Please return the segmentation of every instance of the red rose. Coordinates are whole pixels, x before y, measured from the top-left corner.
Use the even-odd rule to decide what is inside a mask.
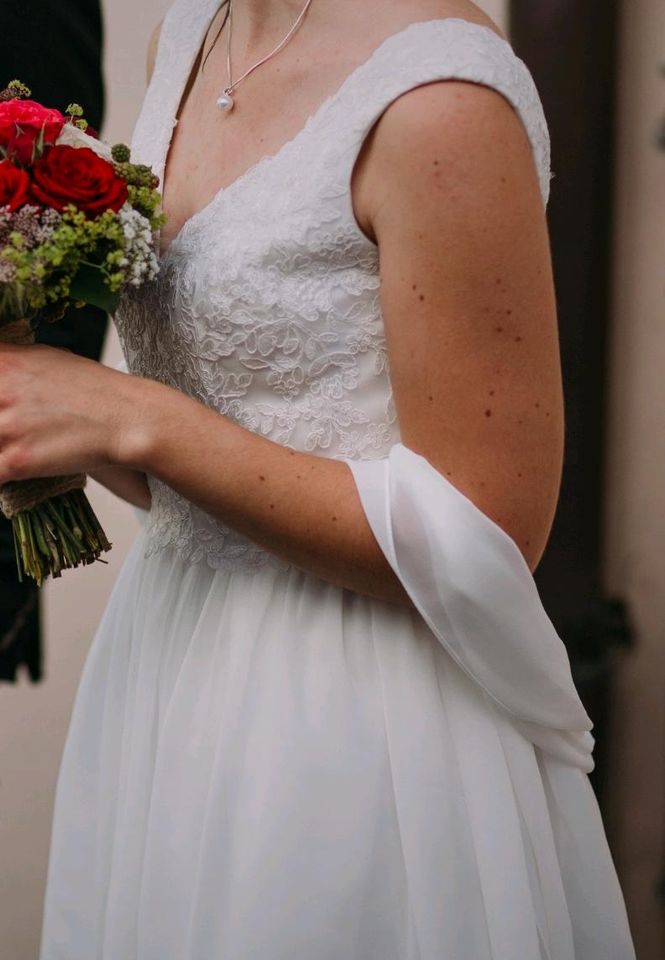
[[[43,143],[48,146],[55,143],[65,122],[65,118],[59,111],[47,108],[32,100],[15,99],[0,103],[0,146],[5,152],[6,156],[25,166],[32,162],[36,145],[43,131]]]
[[[8,206],[12,212],[28,202],[29,198],[30,180],[28,174],[8,161],[1,161],[0,166],[0,207]]]
[[[73,204],[91,218],[95,218],[109,209],[117,212],[127,200],[128,192],[126,182],[117,175],[113,166],[87,147],[75,148],[70,146],[60,145],[49,148],[32,167],[31,196],[40,204],[51,207],[61,212],[69,204]]]

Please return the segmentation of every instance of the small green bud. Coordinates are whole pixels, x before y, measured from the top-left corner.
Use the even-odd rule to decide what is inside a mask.
[[[111,150],[111,154],[114,161],[119,164],[128,163],[131,155],[130,149],[125,143],[118,143],[113,146]]]
[[[29,97],[31,94],[31,89],[20,81],[15,79],[10,82],[4,90],[0,91],[0,101],[6,101],[20,98]]]

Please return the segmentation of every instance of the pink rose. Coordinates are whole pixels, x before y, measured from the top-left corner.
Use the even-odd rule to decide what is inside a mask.
[[[0,147],[8,158],[23,166],[29,166],[34,161],[36,145],[43,133],[43,145],[54,145],[66,121],[65,117],[57,110],[46,108],[34,101],[19,98],[0,103]]]

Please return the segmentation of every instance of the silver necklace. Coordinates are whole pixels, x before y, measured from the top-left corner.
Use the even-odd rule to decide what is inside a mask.
[[[229,27],[227,37],[227,64],[228,84],[217,100],[218,107],[225,113],[230,113],[234,106],[233,90],[251,73],[274,56],[283,48],[293,35],[304,18],[312,0],[306,0],[304,7],[290,30],[278,45],[266,56],[253,65],[240,77],[232,82],[231,63],[232,6],[233,0],[229,0]]]

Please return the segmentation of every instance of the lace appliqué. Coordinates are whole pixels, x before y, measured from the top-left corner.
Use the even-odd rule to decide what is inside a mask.
[[[350,176],[363,139],[386,106],[401,92],[434,79],[452,77],[487,83],[502,92],[518,111],[532,143],[544,204],[549,197],[549,134],[538,95],[527,67],[491,29],[456,18],[415,23],[387,39],[309,119],[300,133],[273,156],[261,159],[185,224],[161,260],[162,271],[156,281],[125,295],[114,318],[130,372],[171,385],[251,431],[291,448],[331,458],[383,458],[400,438],[390,382],[387,351],[379,300],[380,280],[377,248],[359,229],[351,204]],[[134,136],[134,155],[162,174],[184,77],[217,6],[216,0],[177,0],[164,21],[155,70]],[[289,565],[223,525],[156,478],[148,477],[153,500],[146,531],[146,557],[168,546],[190,562],[206,561],[212,568]]]

